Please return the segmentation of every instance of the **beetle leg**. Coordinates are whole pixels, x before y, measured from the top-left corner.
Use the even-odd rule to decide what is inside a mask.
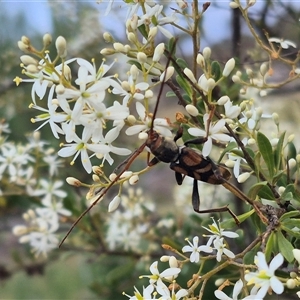
[[[196,179],[194,179],[193,184],[192,199],[192,203],[194,211],[195,211],[199,213],[200,213],[200,209],[199,211],[200,205],[200,200],[198,188],[198,183]]]
[[[179,138],[181,138],[183,134],[183,127],[180,126],[174,138],[175,143]]]
[[[148,162],[148,166],[151,167],[155,165],[160,162],[158,158],[157,157],[153,157],[153,159],[152,159]]]
[[[190,140],[187,141],[183,144],[186,146],[188,146],[190,144],[203,144],[207,141],[207,137],[203,137],[201,138],[197,138]]]
[[[175,176],[177,184],[180,185],[182,184],[184,178],[181,173],[177,172],[175,172]]]

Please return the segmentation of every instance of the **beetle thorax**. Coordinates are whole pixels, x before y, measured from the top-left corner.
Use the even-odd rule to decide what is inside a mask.
[[[148,146],[150,150],[153,155],[160,161],[167,163],[175,162],[178,158],[179,154],[179,148],[175,141],[171,138],[164,137],[158,134],[157,132],[153,131],[152,133],[148,133],[148,138],[146,142],[147,148]]]

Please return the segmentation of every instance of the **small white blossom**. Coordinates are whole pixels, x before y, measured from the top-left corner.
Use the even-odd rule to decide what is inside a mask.
[[[276,294],[282,294],[284,290],[283,283],[275,276],[275,272],[283,263],[284,259],[281,253],[277,254],[271,261],[269,267],[266,261],[265,254],[259,251],[255,257],[254,262],[259,269],[255,272],[250,272],[245,275],[245,280],[248,281],[248,285],[255,284],[254,289],[259,297],[263,298],[267,293],[270,287]]]
[[[291,47],[295,48],[297,47],[295,43],[293,41],[280,39],[281,38],[271,37],[273,38],[269,38],[269,42],[273,43],[277,43],[280,44],[281,48],[286,49],[288,49],[291,45]]]
[[[199,238],[200,237],[195,236],[193,239],[193,245],[188,239],[187,242],[188,242],[190,246],[185,246],[182,248],[182,252],[192,252],[190,256],[190,261],[193,262],[198,263],[200,259],[200,254],[201,250],[203,252],[210,253],[214,250],[209,246],[205,245],[198,246]]]
[[[224,134],[225,126],[225,121],[226,120],[222,119],[218,121],[214,124],[211,123],[208,125],[208,120],[209,116],[208,114],[205,114],[203,118],[205,129],[193,128],[189,128],[188,130],[189,134],[190,134],[197,137],[206,137],[207,133],[208,132],[207,141],[204,143],[202,151],[203,156],[207,157],[210,153],[212,149],[212,141],[213,139],[221,143],[226,143],[230,141],[230,136],[226,134]],[[208,131],[207,129],[208,126],[209,126]]]

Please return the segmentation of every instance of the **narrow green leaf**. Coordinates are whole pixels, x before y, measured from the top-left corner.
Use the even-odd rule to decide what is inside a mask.
[[[299,231],[295,231],[290,228],[283,225],[281,225],[280,228],[287,233],[289,237],[295,237],[296,239],[300,239],[300,233]]]
[[[233,218],[231,218],[226,220],[222,222],[221,223],[222,227],[227,228],[232,228],[236,226],[236,224]],[[254,209],[251,210],[245,213],[238,216],[237,217],[237,218],[239,221],[241,223],[247,219],[254,213]]]
[[[258,132],[257,135],[257,141],[259,150],[267,166],[269,173],[270,180],[271,179],[273,179],[275,169],[274,166],[274,158],[271,144],[269,140],[265,135],[260,132]]]
[[[263,198],[270,200],[274,200],[275,198],[272,192],[267,184],[269,182],[265,181],[263,181],[253,185],[250,189],[248,195],[250,199],[254,200],[256,197],[258,195]]]
[[[290,242],[285,238],[281,231],[278,231],[275,233],[277,237],[278,243],[279,252],[283,255],[286,260],[291,263],[294,259],[293,253],[292,251],[294,248]]]
[[[190,98],[192,95],[192,88],[190,84],[186,79],[181,76],[177,75],[176,78],[176,80],[179,85],[189,96]]]
[[[286,186],[285,190],[281,196],[282,199],[286,201],[289,201],[293,199],[293,195],[295,191],[295,188],[293,184],[288,184],[290,185]]]
[[[271,257],[272,253],[273,252],[277,253],[278,251],[277,243],[275,233],[274,235],[274,230],[270,235],[267,241],[265,249],[265,256],[267,261],[269,261]]]
[[[285,135],[285,131],[280,137],[275,150],[274,155],[274,160],[276,171],[277,173],[280,169],[281,165],[282,154],[283,148],[283,144]]]
[[[211,64],[211,72],[213,77],[215,81],[218,81],[221,77],[221,70],[219,62],[215,61],[214,60]]]
[[[295,211],[291,211],[286,213],[281,216],[280,221],[282,222],[286,220],[290,221],[294,219],[291,219],[297,216],[300,216],[300,212],[297,210]]]

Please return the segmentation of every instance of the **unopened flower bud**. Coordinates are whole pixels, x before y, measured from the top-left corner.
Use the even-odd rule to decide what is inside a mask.
[[[23,236],[19,239],[19,243],[24,243],[24,244],[29,242],[30,240],[30,236],[29,235],[25,235]]]
[[[109,203],[108,212],[112,212],[116,210],[118,207],[121,201],[121,198],[119,196],[115,196],[113,200]]]
[[[249,68],[248,69],[247,67],[246,72],[249,77],[253,77],[253,70]]]
[[[137,42],[137,39],[136,35],[132,32],[130,32],[127,34],[127,38],[130,42],[135,43]]]
[[[136,123],[136,119],[134,115],[129,115],[127,118],[127,122],[131,125],[135,124]]]
[[[215,286],[217,286],[217,287],[222,285],[225,281],[225,279],[224,278],[220,278],[215,281]]]
[[[297,163],[295,159],[293,158],[292,158],[288,160],[288,165],[291,170],[293,168],[296,167]]]
[[[132,76],[132,80],[135,81],[137,80],[138,75],[139,71],[136,65],[132,65],[130,69],[130,73]]]
[[[132,176],[131,176],[129,180],[129,184],[131,185],[135,185],[139,180],[139,176],[136,174]]]
[[[250,138],[247,143],[250,147],[250,145],[255,145],[256,144],[256,140],[254,138]]]
[[[223,105],[227,103],[229,100],[230,102],[230,98],[226,95],[224,96],[223,96],[220,98],[219,99],[217,102],[218,105]]]
[[[288,279],[286,283],[287,288],[292,289],[294,289],[296,286],[296,281],[293,279]]]
[[[300,263],[300,250],[298,249],[293,249],[292,252],[293,250],[293,254],[299,265]]]
[[[100,180],[99,176],[95,174],[92,175],[92,180],[95,182],[99,182]]]
[[[126,171],[119,177],[122,178],[127,178],[132,176],[133,172],[131,171]]]
[[[137,28],[138,22],[138,18],[137,14],[135,14],[131,17],[130,21],[130,25],[133,30],[136,30]]]
[[[300,154],[298,154],[297,153],[296,158],[297,163],[300,163]]]
[[[232,76],[232,80],[234,83],[238,83],[242,80],[241,79],[239,76],[235,75]]]
[[[63,36],[59,36],[56,40],[55,44],[58,56],[62,58],[65,58],[67,54],[67,46],[65,38]]]
[[[277,113],[273,113],[272,116],[273,122],[274,120],[275,125],[279,125],[279,117]]]
[[[160,82],[165,82],[169,80],[172,76],[174,73],[174,68],[173,66],[169,66],[161,75],[160,78]]]
[[[12,231],[14,235],[19,236],[23,235],[28,233],[28,230],[26,226],[22,225],[17,225],[13,227]]]
[[[178,261],[175,256],[170,256],[169,260],[169,264],[171,268],[178,268]]]
[[[109,175],[109,180],[112,182],[116,179],[117,175],[116,173],[113,173]]]
[[[248,3],[248,7],[249,7],[253,6],[256,2],[256,0],[250,0]]]
[[[197,82],[194,75],[190,69],[186,68],[183,70],[185,75],[194,83],[195,83]]]
[[[137,60],[141,63],[143,64],[144,63],[147,61],[147,55],[143,52],[138,52],[137,55]]]
[[[209,47],[205,47],[203,50],[203,58],[204,56],[205,60],[208,60],[210,58],[211,54],[211,49]]]
[[[114,49],[118,52],[123,52],[124,50],[124,45],[118,42],[117,42],[113,43],[113,45]]]
[[[21,62],[26,66],[31,64],[32,65],[38,66],[38,61],[32,57],[28,55],[22,55],[20,58]]]
[[[114,42],[114,40],[112,36],[109,32],[105,32],[103,33],[103,37],[105,41],[105,42],[112,43]]]
[[[238,3],[231,1],[229,4],[230,8],[235,9],[239,7]]]
[[[170,258],[171,257],[167,255],[163,255],[160,259],[161,262],[168,262]]]
[[[288,142],[292,142],[294,140],[295,136],[296,135],[292,134],[288,136],[287,140]]]
[[[193,105],[189,104],[185,106],[186,111],[192,116],[196,117],[196,115],[197,117],[199,113],[198,109]]]
[[[100,54],[105,55],[111,55],[116,53],[116,51],[114,49],[110,48],[105,48],[101,50],[100,53]]]
[[[29,46],[25,44],[21,41],[18,41],[18,48],[23,52],[28,53],[29,51],[28,52]]]
[[[153,98],[154,95],[152,90],[146,90],[145,93],[145,98],[149,99]]]
[[[251,173],[247,172],[244,173],[238,176],[237,180],[239,183],[243,183],[244,182],[250,177]]]
[[[145,132],[141,132],[138,134],[138,138],[141,140],[146,140],[148,138],[148,134]]]
[[[281,196],[284,192],[286,188],[284,186],[280,186],[278,189],[279,196],[280,194]]]
[[[224,77],[228,77],[230,73],[231,73],[235,66],[235,62],[234,58],[229,59],[226,63],[222,74]]]
[[[278,145],[279,139],[278,138],[274,138],[270,140],[270,142],[272,146],[272,147],[276,147]]]
[[[263,63],[260,67],[260,72],[263,77],[268,71],[269,67],[268,68],[268,63]]]
[[[215,86],[216,84],[214,79],[213,78],[209,78],[207,81],[207,87],[208,91],[212,90]]]
[[[22,36],[21,39],[22,42],[26,45],[30,45],[30,39],[26,36]]]
[[[290,277],[292,278],[296,278],[298,276],[296,272],[293,271],[289,273]]]
[[[198,65],[202,68],[206,67],[205,66],[205,60],[202,54],[198,53],[197,58],[196,60]]]
[[[235,164],[235,161],[228,159],[225,163],[226,166],[230,168],[233,168]]]
[[[262,107],[258,107],[255,109],[256,115],[255,119],[258,120],[256,121],[260,120],[263,113],[263,111]]]
[[[68,65],[64,65],[63,70],[64,77],[68,80],[71,81],[72,77],[72,74],[71,69]]]
[[[27,71],[28,72],[32,74],[40,73],[39,72],[39,70],[37,66],[32,64],[31,64],[29,65],[28,65],[26,69]]]
[[[49,33],[45,33],[47,34],[44,34],[43,39],[43,43],[44,47],[48,47],[52,42],[52,37]]]
[[[156,36],[158,32],[158,28],[156,27],[152,27],[149,31],[148,37],[148,41],[149,41],[153,40],[155,36]]]
[[[58,84],[55,88],[55,92],[59,95],[61,95],[65,92],[65,88],[62,84]]]
[[[130,45],[126,44],[124,47],[124,52],[127,53],[131,50],[131,49]]]
[[[82,185],[81,181],[80,181],[77,179],[73,177],[67,177],[66,180],[66,182],[70,185],[74,186],[79,187]]]
[[[163,54],[165,49],[165,44],[163,43],[159,43],[161,44],[157,45],[154,51],[153,58],[153,62],[158,62]]]

